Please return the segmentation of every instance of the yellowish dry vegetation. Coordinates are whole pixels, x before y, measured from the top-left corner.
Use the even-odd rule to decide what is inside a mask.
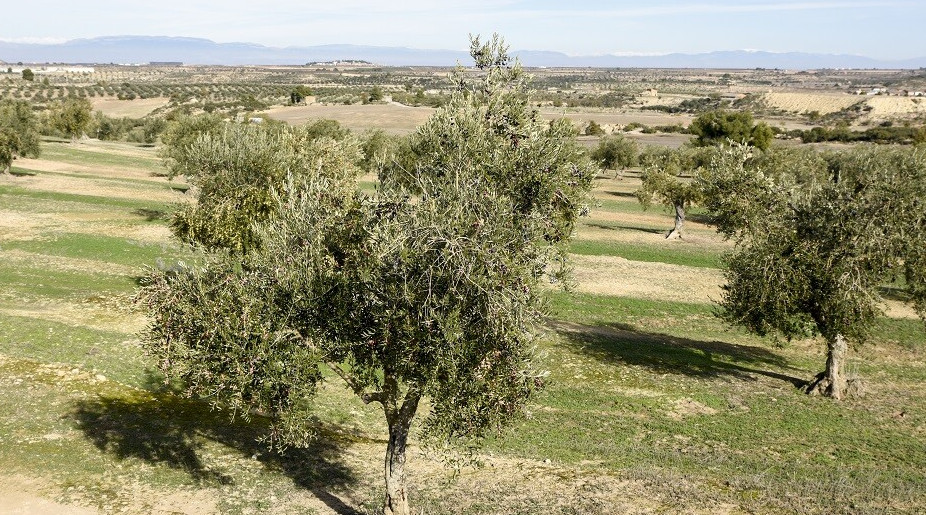
[[[906,115],[913,115],[926,113],[926,98],[922,98],[891,96],[872,96],[866,101],[867,105],[871,106],[872,110],[870,114],[871,118],[888,118]]]
[[[633,261],[615,256],[592,256],[572,255],[575,268],[576,291],[594,294],[638,298],[660,301],[707,303],[720,298],[721,293],[722,275],[718,269],[700,268],[665,263]]]
[[[376,127],[393,134],[405,134],[413,132],[416,127],[428,119],[435,110],[427,107],[410,107],[398,104],[337,105],[311,104],[304,106],[281,106],[272,108],[264,112],[271,118],[294,125],[298,125],[321,119],[330,119],[338,121],[341,125],[352,130],[361,131]]]
[[[842,93],[806,93],[784,92],[773,92],[763,95],[764,101],[772,108],[788,112],[807,113],[815,111],[821,114],[827,114],[839,111],[860,102],[866,101],[864,97]]]
[[[108,116],[118,118],[126,117],[131,118],[141,118],[151,113],[155,110],[168,104],[170,100],[169,98],[161,97],[142,99],[125,100],[109,97],[103,98],[93,98],[91,102],[95,110],[99,111]]]

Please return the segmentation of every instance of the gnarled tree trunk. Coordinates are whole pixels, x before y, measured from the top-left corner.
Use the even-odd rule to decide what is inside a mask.
[[[401,406],[397,407],[397,387],[391,397],[383,403],[389,430],[389,439],[386,450],[384,471],[385,477],[386,494],[383,511],[384,515],[409,515],[410,511],[405,483],[404,468],[406,460],[406,444],[412,420],[415,415],[420,398],[420,394],[414,389],[410,389],[406,394]]]
[[[842,400],[847,395],[848,383],[845,373],[845,361],[848,350],[848,345],[844,335],[838,334],[828,342],[828,353],[825,371],[817,375],[808,385],[805,391],[809,394],[820,394],[831,397],[837,400]]]
[[[673,229],[666,235],[666,239],[680,239],[682,236],[682,227],[685,221],[685,209],[684,204],[675,204],[674,208],[675,210],[675,224]]]

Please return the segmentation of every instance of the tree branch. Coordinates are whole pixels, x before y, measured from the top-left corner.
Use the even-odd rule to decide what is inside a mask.
[[[355,394],[366,404],[373,402],[385,403],[386,398],[384,392],[368,392],[364,391],[364,386],[359,383],[356,379],[345,371],[336,363],[325,361],[326,365],[342,378]]]

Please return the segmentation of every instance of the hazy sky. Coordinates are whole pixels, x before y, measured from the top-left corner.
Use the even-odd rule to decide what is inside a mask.
[[[887,60],[926,56],[926,0],[832,0],[696,0],[580,1],[458,0],[433,1],[417,0],[364,0],[288,1],[226,0],[211,2],[167,0],[144,2],[129,0],[35,0],[5,2],[0,11],[0,40],[27,42],[57,42],[77,38],[119,35],[182,36],[208,38],[218,42],[252,42],[272,46],[302,46],[342,43],[434,49],[467,49],[467,33],[502,34],[514,50],[553,50],[575,55],[608,54],[650,54],[752,49],[778,52],[793,51],[854,54]]]

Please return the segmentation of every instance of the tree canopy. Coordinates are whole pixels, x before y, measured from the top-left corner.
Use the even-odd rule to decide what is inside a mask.
[[[476,62],[477,81],[459,69],[452,99],[414,134],[405,154],[410,167],[384,167],[375,194],[359,192],[352,168],[358,148],[350,139],[307,139],[296,130],[267,134],[237,128],[193,139],[173,168],[200,183],[199,209],[212,210],[208,183],[223,175],[249,177],[261,207],[247,228],[222,216],[203,217],[203,225],[232,226],[231,233],[250,235],[230,242],[199,236],[210,232],[188,232],[185,238],[218,249],[199,265],[152,272],[139,296],[153,318],[145,340],[166,376],[184,381],[191,393],[208,396],[244,414],[255,407],[278,420],[274,437],[297,442],[308,435],[308,405],[327,366],[365,402],[382,405],[389,430],[385,464],[385,513],[409,513],[404,478],[405,446],[421,398],[431,399],[423,424],[423,435],[441,442],[475,438],[505,426],[543,380],[534,367],[531,350],[543,296],[541,283],[555,260],[564,270],[565,246],[596,172],[575,141],[575,132],[568,122],[547,123],[531,109],[520,66],[510,60],[501,39],[472,40],[471,53]],[[261,166],[239,166],[254,158]]]
[[[0,103],[0,172],[5,172],[9,170],[15,157],[38,157],[40,150],[39,141],[38,122],[29,102],[21,100],[3,99]]]
[[[66,136],[76,138],[83,136],[93,119],[92,114],[92,105],[89,100],[82,98],[74,98],[71,97],[53,104],[48,113],[48,124],[53,130],[57,131]]]
[[[626,138],[620,135],[602,137],[598,145],[591,153],[591,158],[603,168],[611,170],[616,170],[620,171],[637,165],[639,160],[639,147],[636,141]]]
[[[290,176],[300,177],[312,174],[330,179],[337,175],[339,185],[354,180],[360,171],[358,165],[361,158],[357,142],[351,139],[342,143],[330,137],[331,129],[319,130],[316,124],[293,129],[264,125],[226,123],[213,116],[202,119],[192,118],[181,119],[164,134],[168,143],[163,152],[171,174],[183,174],[195,189],[196,201],[182,205],[174,214],[170,222],[173,232],[183,241],[200,245],[210,250],[222,249],[240,253],[260,245],[260,237],[255,223],[265,220],[273,214],[275,202],[274,193],[280,191]]]
[[[690,124],[689,131],[697,137],[693,142],[699,146],[708,146],[720,144],[725,144],[730,141],[750,145],[762,150],[768,149],[774,136],[773,129],[763,122],[753,124],[753,114],[747,111],[734,111],[716,110],[701,114]]]
[[[755,159],[746,147],[733,147],[720,152],[704,178],[708,192],[706,206],[719,218],[721,231],[735,238],[737,247],[725,260],[726,281],[721,306],[722,318],[760,334],[777,333],[789,337],[821,334],[828,343],[827,368],[807,388],[841,399],[847,393],[847,383],[843,369],[848,341],[864,342],[880,312],[879,286],[899,280],[919,314],[926,315],[926,210],[922,201],[926,196],[926,155],[923,150],[866,148],[814,157],[806,154]]]
[[[642,185],[635,194],[645,210],[653,201],[675,211],[675,225],[666,235],[667,239],[681,238],[687,210],[702,199],[703,195],[700,184],[696,178],[714,150],[687,146],[676,149],[660,147],[649,147],[641,154],[639,159],[643,167],[641,177]]]

